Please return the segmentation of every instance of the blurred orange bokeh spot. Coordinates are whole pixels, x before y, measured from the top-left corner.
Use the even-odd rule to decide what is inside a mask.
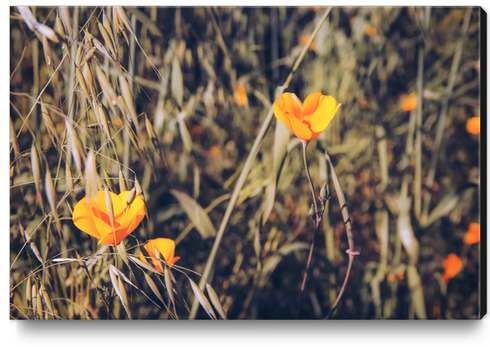
[[[416,96],[415,92],[412,92],[411,94],[402,101],[402,109],[407,112],[412,111],[416,106]]]
[[[366,31],[366,34],[370,37],[374,36],[376,33],[376,28],[370,25]]]
[[[214,146],[212,147],[211,147],[209,151],[212,156],[217,157],[221,157],[222,155],[221,151],[218,146]]]
[[[473,117],[469,119],[468,120],[466,124],[466,128],[469,134],[478,135],[480,132],[480,117]]]
[[[308,42],[311,36],[312,35],[306,34],[308,35],[303,35],[300,39],[300,44],[303,46],[305,46]],[[309,50],[315,50],[315,46],[316,47],[314,42],[312,42],[309,47]]]
[[[456,254],[452,253],[448,255],[448,256],[444,262],[445,272],[442,276],[443,279],[446,283],[460,272],[462,268],[462,261]]]
[[[245,88],[243,84],[239,84],[235,89],[234,94],[234,102],[239,105],[244,106],[248,104],[248,100],[247,95],[245,91]]]
[[[388,274],[387,277],[387,281],[390,282],[395,282],[396,280],[401,281],[404,279],[404,273],[400,273],[396,274]]]
[[[245,87],[242,83],[235,88],[235,92],[233,98],[233,102],[234,100],[236,105],[237,104],[243,106],[248,105],[248,101],[247,94],[245,91]]]
[[[477,243],[480,241],[480,225],[477,223],[470,223],[469,229],[468,230],[464,238],[464,243],[469,245]]]

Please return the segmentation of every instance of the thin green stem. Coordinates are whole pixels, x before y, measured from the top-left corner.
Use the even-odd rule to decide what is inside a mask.
[[[317,201],[313,183],[312,182],[307,163],[306,156],[306,151],[308,144],[308,142],[302,141],[304,165],[309,183],[312,195],[314,205],[315,213],[315,220],[319,218],[317,216],[318,210]]]
[[[314,204],[314,225],[315,223],[313,235],[308,258],[305,272],[303,278],[296,316],[296,319],[298,319],[302,301],[304,297],[304,295],[309,268],[311,264],[313,249],[314,251],[314,243],[316,232],[319,228],[321,224],[322,218],[322,211],[318,210],[317,200],[314,188],[309,171],[306,158],[306,149],[308,145],[308,142],[302,141],[303,147],[303,152],[304,164],[312,195]]]
[[[325,157],[330,167],[331,175],[334,185],[339,203],[342,213],[345,228],[348,240],[349,248],[346,252],[349,256],[349,261],[347,270],[345,278],[343,284],[336,300],[334,304],[327,315],[324,319],[329,319],[335,311],[339,304],[341,300],[351,274],[353,265],[354,257],[360,253],[354,250],[355,247],[352,230],[352,226],[349,213],[343,192],[341,188],[339,180],[334,167],[331,161],[330,157],[326,151],[325,153]]]

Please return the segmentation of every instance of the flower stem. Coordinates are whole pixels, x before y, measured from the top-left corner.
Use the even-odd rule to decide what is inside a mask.
[[[271,107],[261,127],[247,158],[236,184],[221,223],[211,250],[206,263],[202,277],[199,283],[199,288],[203,291],[207,279],[209,281],[210,275],[218,249],[232,213],[240,192],[258,152],[264,136],[268,128],[273,117],[273,107]],[[316,37],[320,29],[326,20],[333,7],[331,5],[325,12],[312,33],[310,39],[303,49],[292,68],[284,84],[278,88],[282,91],[286,89],[289,85],[295,72],[298,68],[308,50],[310,44]],[[195,319],[199,305],[198,297],[195,297],[192,304],[192,308],[189,317],[191,320]]]
[[[304,164],[307,176],[311,190],[314,205],[315,213],[315,220],[318,219],[318,212],[317,200],[314,188],[309,171],[306,158],[306,151],[308,144],[308,142],[302,141],[303,149],[303,154]]]
[[[322,211],[318,210],[317,198],[315,192],[314,186],[312,182],[307,163],[306,156],[306,149],[308,145],[308,142],[302,142],[303,146],[303,152],[304,164],[312,195],[314,204],[314,230],[306,267],[301,287],[301,291],[299,299],[298,306],[296,314],[296,319],[298,319],[302,301],[303,300],[309,268],[311,263],[313,250],[314,250],[314,241],[316,234],[316,232],[319,228],[321,224],[322,218]]]
[[[339,304],[341,300],[349,279],[352,271],[354,258],[355,256],[360,254],[359,252],[354,250],[355,246],[353,237],[352,226],[349,213],[343,192],[337,175],[335,169],[327,152],[325,150],[325,157],[330,167],[331,175],[333,181],[337,196],[340,208],[341,208],[345,228],[348,240],[349,249],[345,251],[349,256],[349,261],[347,270],[343,284],[337,298],[326,317],[323,319],[329,319],[335,311]]]

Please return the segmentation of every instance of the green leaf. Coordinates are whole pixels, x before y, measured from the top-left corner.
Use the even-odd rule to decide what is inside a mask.
[[[425,223],[421,223],[421,227],[425,228],[432,224],[438,220],[442,217],[450,213],[462,198],[465,192],[471,189],[476,189],[478,185],[471,183],[460,186],[456,189],[449,192],[438,204],[431,212]]]
[[[195,226],[198,231],[204,239],[210,237],[216,236],[216,230],[212,223],[207,214],[203,209],[196,201],[186,194],[173,189],[170,191],[179,202],[188,216]]]
[[[156,285],[149,275],[148,275],[145,273],[144,272],[145,279],[153,293],[157,296],[160,301],[165,305],[165,303]]]
[[[182,73],[180,65],[176,56],[174,56],[172,60],[171,83],[171,92],[173,97],[179,106],[182,108],[183,104],[183,98],[184,90]]]
[[[223,308],[222,307],[218,297],[216,293],[210,284],[206,283],[206,288],[209,296],[213,305],[223,319],[226,320],[226,315]]]
[[[167,292],[170,299],[173,305],[174,304],[175,306],[173,291],[173,287],[171,279],[170,270],[166,264],[164,267],[164,278]]]
[[[197,284],[189,278],[188,279],[191,285],[191,287],[194,293],[201,305],[210,317],[211,319],[215,320],[217,319],[215,314],[209,302],[203,293],[199,288]]]
[[[407,268],[407,280],[411,295],[411,298],[414,309],[415,314],[418,319],[427,319],[424,298],[421,284],[421,280],[416,268],[414,265],[409,265]]]
[[[156,274],[160,275],[160,273],[158,271],[147,264],[146,264],[139,259],[135,257],[131,256],[128,256],[129,261],[130,260],[138,266],[139,266],[147,270]]]
[[[185,150],[189,153],[192,152],[193,145],[191,137],[187,127],[184,121],[184,119],[186,114],[187,113],[183,112],[177,116],[177,120],[178,120],[180,134],[184,145]]]

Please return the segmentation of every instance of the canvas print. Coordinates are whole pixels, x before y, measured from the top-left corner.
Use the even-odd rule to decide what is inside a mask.
[[[476,7],[53,7],[10,6],[10,33],[9,196],[10,200],[9,309],[10,320],[383,320],[424,320],[481,319],[486,312],[486,277],[482,277],[486,256],[486,223],[481,220],[482,192],[482,147],[481,128],[485,129],[486,53],[486,12]]]

